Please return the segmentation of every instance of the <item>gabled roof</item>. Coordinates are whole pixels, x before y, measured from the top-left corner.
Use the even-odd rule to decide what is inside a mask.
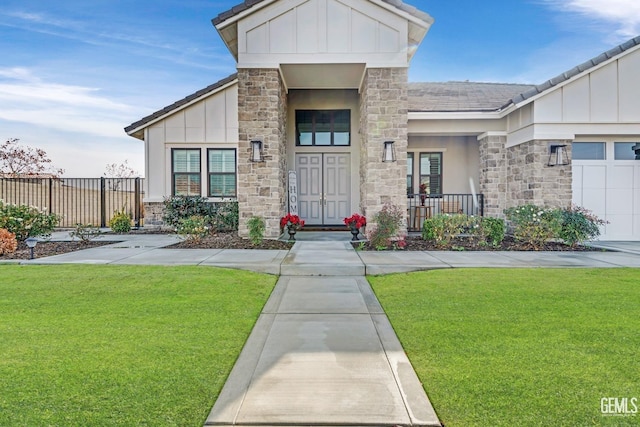
[[[630,49],[636,46],[640,45],[640,36],[636,37],[605,52],[545,82],[539,85],[534,86],[529,90],[515,96],[509,102],[502,106],[502,108],[506,107],[512,104],[517,104],[522,102],[539,94],[549,90],[558,85],[576,76],[597,66],[602,63],[618,56]]]
[[[536,87],[532,85],[493,83],[463,82],[438,82],[434,83],[409,83],[408,92],[409,112],[473,112],[495,111],[504,105],[505,101]]]
[[[209,94],[226,85],[233,82],[237,79],[237,73],[235,73],[194,93],[189,95],[184,98],[149,115],[139,120],[124,128],[125,132],[133,136],[132,133],[145,125],[182,107],[199,98]]]
[[[213,25],[216,26],[225,21],[266,0],[245,0],[245,1],[220,14],[212,20]],[[433,19],[429,15],[419,10],[412,6],[407,4],[400,0],[380,0],[395,7],[421,20],[429,22]]]

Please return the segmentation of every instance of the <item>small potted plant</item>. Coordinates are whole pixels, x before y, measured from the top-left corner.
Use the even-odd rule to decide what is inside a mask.
[[[295,241],[295,236],[296,232],[302,228],[305,224],[304,220],[300,219],[298,215],[293,215],[289,213],[285,216],[281,218],[280,222],[281,228],[285,229],[286,228],[289,235],[289,240]]]
[[[358,239],[357,237],[362,227],[366,226],[366,218],[358,213],[353,213],[350,217],[344,218],[344,222],[347,227],[349,227],[352,235],[352,241],[357,241]]]
[[[427,188],[427,184],[425,183],[421,183],[419,187],[419,189],[421,205],[424,206],[426,198]]]

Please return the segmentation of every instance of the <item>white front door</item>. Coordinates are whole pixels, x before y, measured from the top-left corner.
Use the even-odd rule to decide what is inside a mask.
[[[296,154],[296,169],[298,177],[298,200],[300,217],[309,225],[336,225],[341,224],[343,219],[349,215],[351,201],[350,188],[350,154],[346,153],[333,154],[329,153],[316,153],[312,154]]]

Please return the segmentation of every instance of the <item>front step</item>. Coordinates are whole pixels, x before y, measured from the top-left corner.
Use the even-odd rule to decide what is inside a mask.
[[[280,274],[283,276],[365,276],[365,266],[361,259],[353,248],[350,242],[330,241],[316,241],[310,242],[298,241],[289,252],[280,266]]]

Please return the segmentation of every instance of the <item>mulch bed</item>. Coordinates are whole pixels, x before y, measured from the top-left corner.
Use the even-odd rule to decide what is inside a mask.
[[[476,240],[463,237],[454,238],[448,246],[442,247],[436,245],[430,241],[426,241],[419,237],[410,236],[405,239],[407,244],[405,248],[396,250],[413,251],[511,251],[602,251],[602,249],[583,246],[572,247],[563,243],[557,242],[549,242],[542,248],[536,248],[525,242],[518,241],[510,236],[506,236],[501,245],[496,247],[489,245],[482,245]],[[374,251],[378,249],[366,243],[363,245],[354,242],[353,246],[359,250]]]
[[[288,250],[293,246],[293,242],[289,242],[274,240],[264,240],[260,245],[253,245],[248,239],[244,239],[233,233],[217,233],[217,234],[206,237],[198,241],[191,240],[187,240],[165,247],[173,249],[260,249],[283,250]]]
[[[96,240],[88,242],[70,241],[59,242],[47,241],[38,243],[34,250],[34,258],[42,258],[90,248],[116,243],[112,241],[105,241]],[[18,249],[13,253],[0,255],[0,261],[5,260],[23,260],[30,259],[30,249],[22,242],[18,244]]]

